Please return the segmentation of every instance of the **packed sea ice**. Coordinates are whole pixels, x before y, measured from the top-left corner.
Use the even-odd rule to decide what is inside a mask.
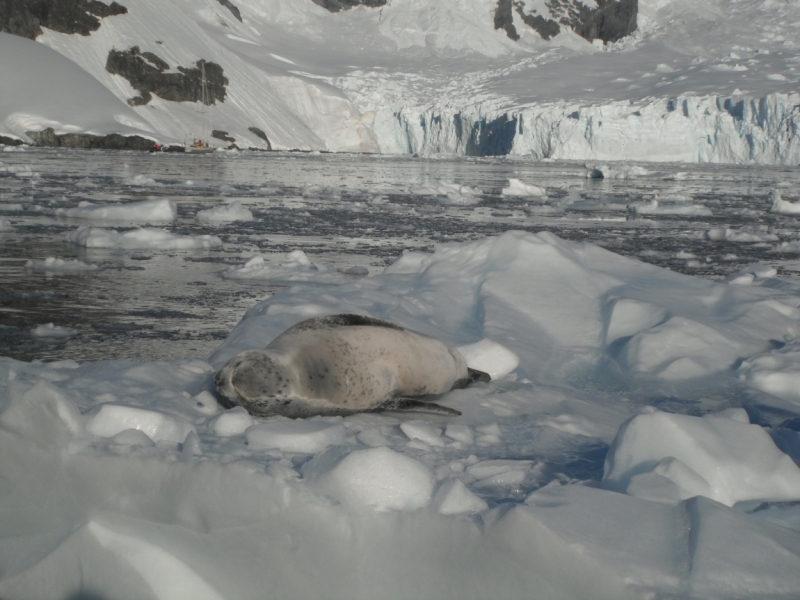
[[[791,290],[759,283],[772,280],[766,270],[748,286],[691,277],[621,256],[591,244],[565,241],[553,235],[511,231],[498,237],[438,246],[433,253],[407,252],[381,274],[326,286],[298,284],[253,306],[211,357],[164,362],[28,363],[0,358],[0,595],[4,598],[64,598],[90,594],[111,598],[485,598],[489,597],[596,598],[791,598],[800,586],[800,531],[796,525],[800,492],[800,443],[791,424],[800,410],[789,384],[800,372],[795,340],[800,330],[799,299]],[[240,408],[222,409],[213,392],[212,374],[236,352],[264,346],[288,327],[308,317],[341,313],[365,313],[461,346],[470,366],[492,372],[495,380],[448,393],[438,402],[463,412],[461,417],[393,412],[299,420],[251,417]]]

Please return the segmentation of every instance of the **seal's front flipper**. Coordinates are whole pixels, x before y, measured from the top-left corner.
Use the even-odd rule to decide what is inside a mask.
[[[409,398],[399,398],[388,401],[375,410],[376,412],[381,411],[395,410],[404,411],[415,411],[428,412],[452,416],[459,416],[463,414],[460,411],[447,407],[442,406],[435,403]]]
[[[491,376],[487,373],[472,368],[468,368],[469,379],[469,383],[478,382],[489,382],[492,380]]]

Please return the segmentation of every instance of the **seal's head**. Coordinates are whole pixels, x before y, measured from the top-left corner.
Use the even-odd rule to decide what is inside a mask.
[[[280,357],[269,351],[263,350],[251,350],[239,354],[230,359],[217,373],[214,378],[217,389],[230,406],[242,406],[255,416],[266,416],[283,413],[292,400],[296,386],[296,376],[291,369],[286,367]]]

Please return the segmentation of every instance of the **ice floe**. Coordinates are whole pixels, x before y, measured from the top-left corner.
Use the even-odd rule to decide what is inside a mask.
[[[221,273],[224,278],[241,279],[268,280],[278,282],[310,282],[335,285],[349,281],[346,276],[332,268],[313,263],[302,250],[295,250],[286,254],[280,262],[268,260],[265,256],[256,256],[250,259],[242,267],[231,267]]]
[[[62,208],[54,210],[57,216],[76,219],[106,222],[123,222],[149,224],[169,223],[177,219],[178,212],[176,203],[168,199],[159,199],[137,202],[106,204],[94,204],[84,200],[75,208]]]
[[[90,248],[100,248],[130,250],[135,249],[176,250],[207,249],[218,248],[222,246],[222,242],[219,237],[208,235],[192,236],[173,234],[158,228],[140,228],[121,233],[115,230],[91,227],[82,227],[69,234],[68,240],[75,245]]]
[[[503,188],[501,192],[502,196],[527,197],[543,197],[548,194],[544,188],[534,185],[525,183],[518,179],[510,178],[508,186]]]
[[[77,259],[64,259],[53,257],[48,257],[42,260],[28,260],[25,265],[25,270],[36,273],[59,274],[78,274],[97,271],[99,267],[97,265],[84,262]]]
[[[252,221],[254,218],[252,213],[249,209],[245,208],[239,200],[235,200],[229,204],[215,207],[210,209],[199,211],[196,216],[196,220],[201,223],[223,223],[241,221]]]

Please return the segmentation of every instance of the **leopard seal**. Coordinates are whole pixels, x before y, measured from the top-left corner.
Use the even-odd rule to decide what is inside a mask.
[[[277,337],[262,350],[249,350],[232,357],[214,376],[215,385],[228,407],[242,406],[252,415],[261,417],[277,415],[298,418],[320,415],[344,415],[368,411],[399,410],[418,410],[460,416],[459,411],[433,403],[428,398],[465,386],[474,381],[491,381],[489,374],[468,368],[464,359],[457,349],[442,341],[375,318],[350,313],[308,319],[293,326]]]

